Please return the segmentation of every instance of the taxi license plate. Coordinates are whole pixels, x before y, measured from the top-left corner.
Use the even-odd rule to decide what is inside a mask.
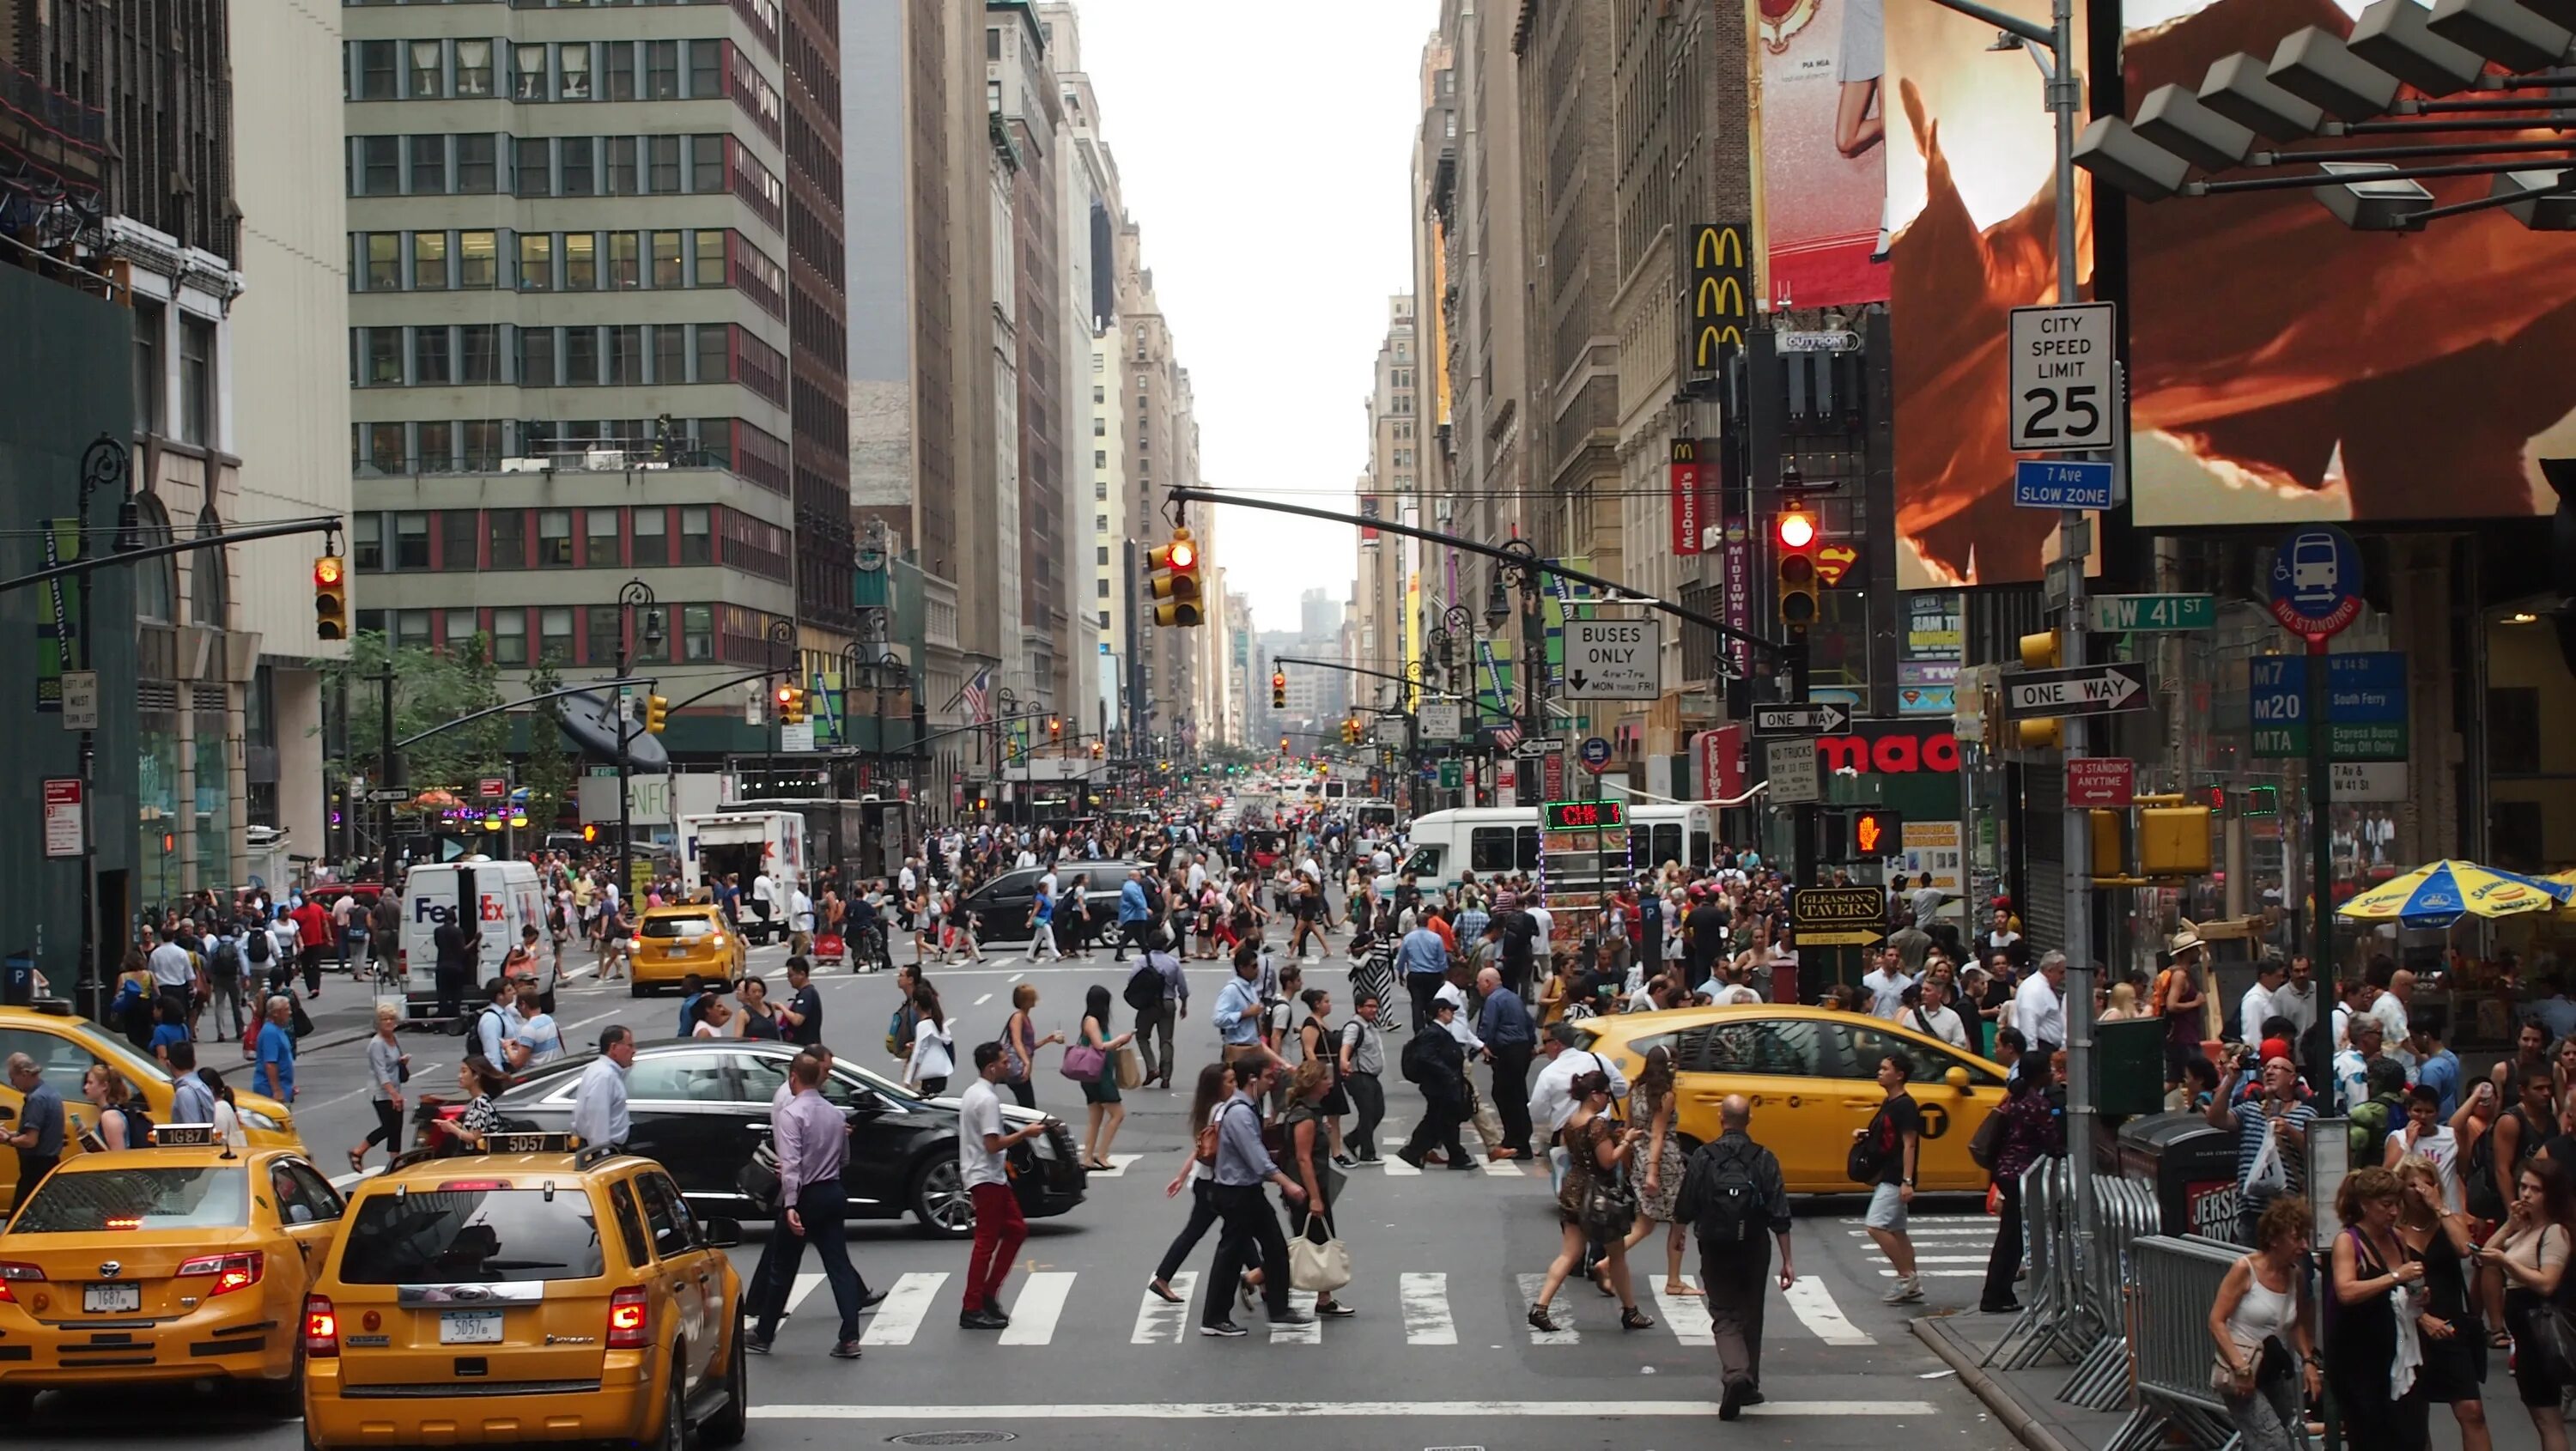
[[[666,956],[673,957],[681,957],[689,955],[692,950],[690,946],[683,944],[681,945],[673,945],[666,948]]]
[[[136,1311],[140,1309],[140,1285],[131,1283],[92,1283],[83,1288],[83,1309],[85,1313],[111,1313]]]
[[[497,1344],[503,1340],[503,1317],[501,1311],[447,1311],[441,1313],[440,1340],[442,1344]]]

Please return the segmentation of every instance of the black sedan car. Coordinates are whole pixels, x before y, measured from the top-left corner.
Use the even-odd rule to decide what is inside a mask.
[[[798,1050],[794,1045],[755,1040],[689,1039],[641,1045],[627,1076],[631,1151],[662,1163],[701,1214],[744,1219],[758,1214],[737,1186],[741,1170],[770,1133],[770,1106]],[[956,1099],[923,1099],[856,1064],[836,1060],[820,1091],[853,1126],[844,1178],[852,1218],[894,1219],[909,1214],[930,1234],[955,1238],[972,1233],[974,1213],[958,1162],[958,1121]],[[1015,1191],[1028,1218],[1060,1216],[1084,1198],[1086,1178],[1072,1134],[1060,1125],[1016,1148]],[[546,1063],[494,1099],[506,1125],[514,1129],[568,1132],[576,1086],[596,1054],[584,1053]],[[1013,1127],[1044,1117],[1005,1103],[1003,1117]]]
[[[1125,860],[1080,860],[1055,866],[1059,898],[1054,920],[1055,936],[1060,950],[1117,941],[1117,902],[1132,865]],[[1026,941],[1031,937],[1030,920],[1037,889],[1049,868],[1035,867],[1006,871],[971,892],[960,905],[974,914],[977,941]],[[1086,876],[1087,919],[1079,935],[1074,931],[1068,906],[1061,899],[1077,876]]]

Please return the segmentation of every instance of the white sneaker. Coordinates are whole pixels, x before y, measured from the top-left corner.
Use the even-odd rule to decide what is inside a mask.
[[[1892,1305],[1919,1302],[1924,1298],[1918,1277],[1900,1278],[1883,1298],[1883,1303]]]

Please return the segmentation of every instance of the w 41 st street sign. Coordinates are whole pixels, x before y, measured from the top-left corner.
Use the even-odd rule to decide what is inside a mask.
[[[2151,703],[2144,663],[2116,662],[2057,670],[2020,672],[2004,676],[2005,715],[2009,719],[2116,713],[2144,709]]]

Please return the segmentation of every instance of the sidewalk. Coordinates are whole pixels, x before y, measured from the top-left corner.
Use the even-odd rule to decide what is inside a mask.
[[[2106,1445],[2126,1417],[2126,1411],[2094,1412],[2055,1399],[2075,1371],[2072,1365],[2051,1359],[2022,1371],[2005,1371],[2001,1367],[1981,1368],[1979,1364],[2015,1323],[2012,1315],[1959,1314],[1920,1317],[1910,1322],[1916,1337],[1958,1373],[1961,1384],[1986,1405],[2000,1423],[2032,1451],[2082,1451]]]

